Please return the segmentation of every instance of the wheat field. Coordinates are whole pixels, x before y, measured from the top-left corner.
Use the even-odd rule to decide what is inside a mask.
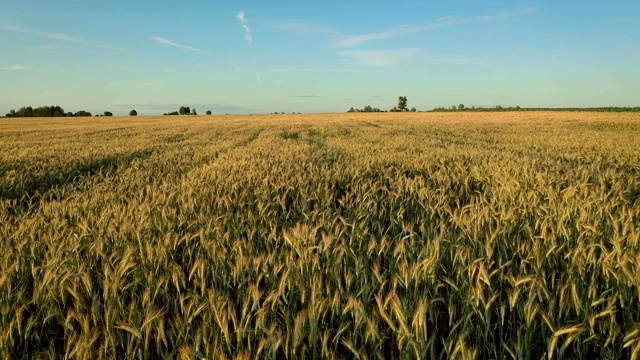
[[[0,358],[139,359],[173,358],[242,359],[550,359],[563,358],[640,359],[640,115],[613,113],[416,113],[44,119],[0,119]]]

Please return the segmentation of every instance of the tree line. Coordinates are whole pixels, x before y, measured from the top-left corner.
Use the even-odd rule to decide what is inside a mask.
[[[382,110],[379,108],[374,108],[367,104],[363,109],[356,109],[352,107],[346,112],[403,112],[408,111],[415,112],[417,111],[415,107],[409,109],[407,105],[407,101],[408,101],[406,96],[400,96],[398,101],[398,105],[389,110]]]
[[[198,115],[196,109],[192,109],[191,110],[189,106],[181,106],[178,111],[169,112],[162,114],[166,116],[181,115]],[[212,114],[211,110],[207,110],[205,115],[212,115]]]
[[[27,107],[22,107],[17,111],[12,109],[9,113],[6,114],[6,117],[79,117],[92,116],[92,113],[82,110],[78,111],[74,113],[70,112],[66,112],[62,107],[58,106],[45,106],[34,108],[29,106]]]
[[[522,107],[518,106],[512,107],[503,107],[499,105],[494,107],[466,107],[463,103],[449,108],[443,107],[438,107],[428,111],[433,112],[456,112],[460,111],[469,112],[522,111],[578,111],[601,112],[640,112],[640,107],[591,107],[583,108],[577,107],[555,108],[544,108]],[[84,110],[74,112],[67,112],[60,106],[43,106],[34,108],[30,106],[24,107],[17,110],[12,110],[4,116],[8,118],[33,117],[92,117],[91,113]],[[346,112],[416,112],[416,107],[408,108],[406,96],[399,96],[398,105],[389,110],[383,110],[367,105],[360,109],[352,107]],[[178,111],[164,113],[163,115],[198,115],[196,109],[192,109],[188,106],[181,106]],[[103,114],[96,114],[95,116],[104,116],[108,117],[113,116],[113,113],[105,110]],[[137,116],[137,110],[130,110],[129,116]],[[212,115],[211,110],[207,110],[205,115]]]
[[[467,107],[463,104],[454,105],[449,108],[445,107],[439,107],[427,111],[432,112],[456,112],[460,111],[469,112],[523,111],[577,111],[600,112],[640,112],[640,107],[588,107],[584,108],[576,107],[554,108],[541,108],[513,106],[505,107],[498,105],[494,107]],[[346,112],[402,112],[409,111],[413,112],[417,111],[415,107],[408,109],[406,96],[400,96],[399,98],[398,105],[389,110],[382,110],[378,108],[374,108],[368,105],[361,109],[352,107]]]
[[[93,116],[92,113],[84,110],[73,112],[67,112],[60,106],[43,106],[34,108],[30,106],[26,106],[21,108],[17,111],[13,109],[4,116],[10,118],[33,117],[89,117]],[[197,115],[196,108],[192,109],[187,106],[181,106],[179,111],[165,113],[162,115]],[[95,114],[96,117],[101,116],[112,117],[113,113],[109,111],[104,111],[103,114]],[[137,111],[134,109],[129,112],[129,116],[138,116]],[[208,116],[212,114],[211,109],[205,112]]]
[[[640,112],[640,107],[567,107],[563,108],[529,107],[525,107],[515,106],[505,107],[498,105],[494,107],[465,107],[463,103],[457,106],[453,105],[451,108],[441,107],[435,108],[430,112],[455,112],[459,111],[472,112],[521,111],[559,111],[574,112],[578,111],[593,112]]]
[[[67,112],[60,106],[43,106],[34,108],[30,106],[20,108],[18,111],[13,109],[4,116],[10,118],[35,117],[89,117],[93,116],[92,113],[84,110],[80,110],[75,112]],[[112,117],[113,113],[109,111],[104,111],[103,114],[95,114],[96,117],[101,116]],[[137,110],[131,110],[129,114],[131,116],[137,116]]]

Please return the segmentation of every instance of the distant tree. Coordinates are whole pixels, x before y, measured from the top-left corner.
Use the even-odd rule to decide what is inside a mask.
[[[407,107],[407,97],[405,96],[400,96],[399,99],[397,109],[399,111],[405,111]]]
[[[503,109],[503,107],[499,105],[498,104],[495,108],[496,111],[502,111]]]
[[[63,117],[64,115],[64,110],[62,107],[58,106],[54,106],[50,108],[52,117]]]
[[[410,111],[412,112],[416,112],[417,111],[415,107],[412,107]]]
[[[194,108],[191,113],[191,115],[197,115],[196,109]]]
[[[79,110],[81,111],[77,111],[74,116],[79,117],[91,117],[92,115],[91,113],[83,110]]]
[[[136,116],[138,115],[136,110],[132,110],[129,112],[129,116]]]
[[[455,111],[456,109],[457,111],[457,108],[454,104],[451,109]]]
[[[181,106],[179,110],[179,114],[182,115],[189,115],[191,114],[191,110],[190,107]]]
[[[26,107],[24,107],[19,110],[19,112],[23,114],[24,117],[32,117],[36,116],[34,111],[32,107],[30,106]]]
[[[352,107],[346,112],[355,112],[355,111],[354,107]]]
[[[458,110],[462,111],[463,109],[464,111],[465,107],[463,104],[459,104],[458,106]]]
[[[113,113],[109,112],[110,111],[105,111],[103,115],[106,116],[111,117],[109,116],[113,116]]]
[[[212,114],[211,110],[207,110],[206,113],[206,115],[212,115]]]

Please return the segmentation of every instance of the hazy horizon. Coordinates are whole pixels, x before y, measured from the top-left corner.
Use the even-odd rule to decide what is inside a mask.
[[[3,0],[0,21],[0,115],[23,106],[61,105],[67,111],[87,110],[95,114],[108,111],[125,116],[133,108],[141,115],[155,115],[177,110],[182,105],[197,109],[199,115],[210,109],[213,113],[340,112],[369,105],[387,110],[396,105],[398,96],[407,96],[409,106],[424,110],[460,104],[471,106],[573,107],[638,106],[640,67],[640,30],[636,23],[640,4],[628,1],[603,4],[568,1],[494,1],[487,5],[471,1],[428,2],[344,2],[240,1],[233,4],[209,4],[196,0],[151,2],[114,0],[106,2],[23,0]]]

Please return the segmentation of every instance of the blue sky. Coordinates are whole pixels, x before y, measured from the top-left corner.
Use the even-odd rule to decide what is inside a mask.
[[[157,114],[178,109],[181,104],[197,108],[198,112],[230,113],[307,112],[345,111],[350,107],[370,106],[388,109],[396,105],[398,96],[407,96],[409,104],[423,110],[462,103],[468,106],[636,106],[640,105],[640,1],[501,1],[483,2],[471,0],[398,1],[236,1],[232,2],[196,0],[0,0],[0,114],[22,106],[61,105],[68,111],[87,110],[98,114],[106,110],[122,115],[135,108],[141,114]]]

